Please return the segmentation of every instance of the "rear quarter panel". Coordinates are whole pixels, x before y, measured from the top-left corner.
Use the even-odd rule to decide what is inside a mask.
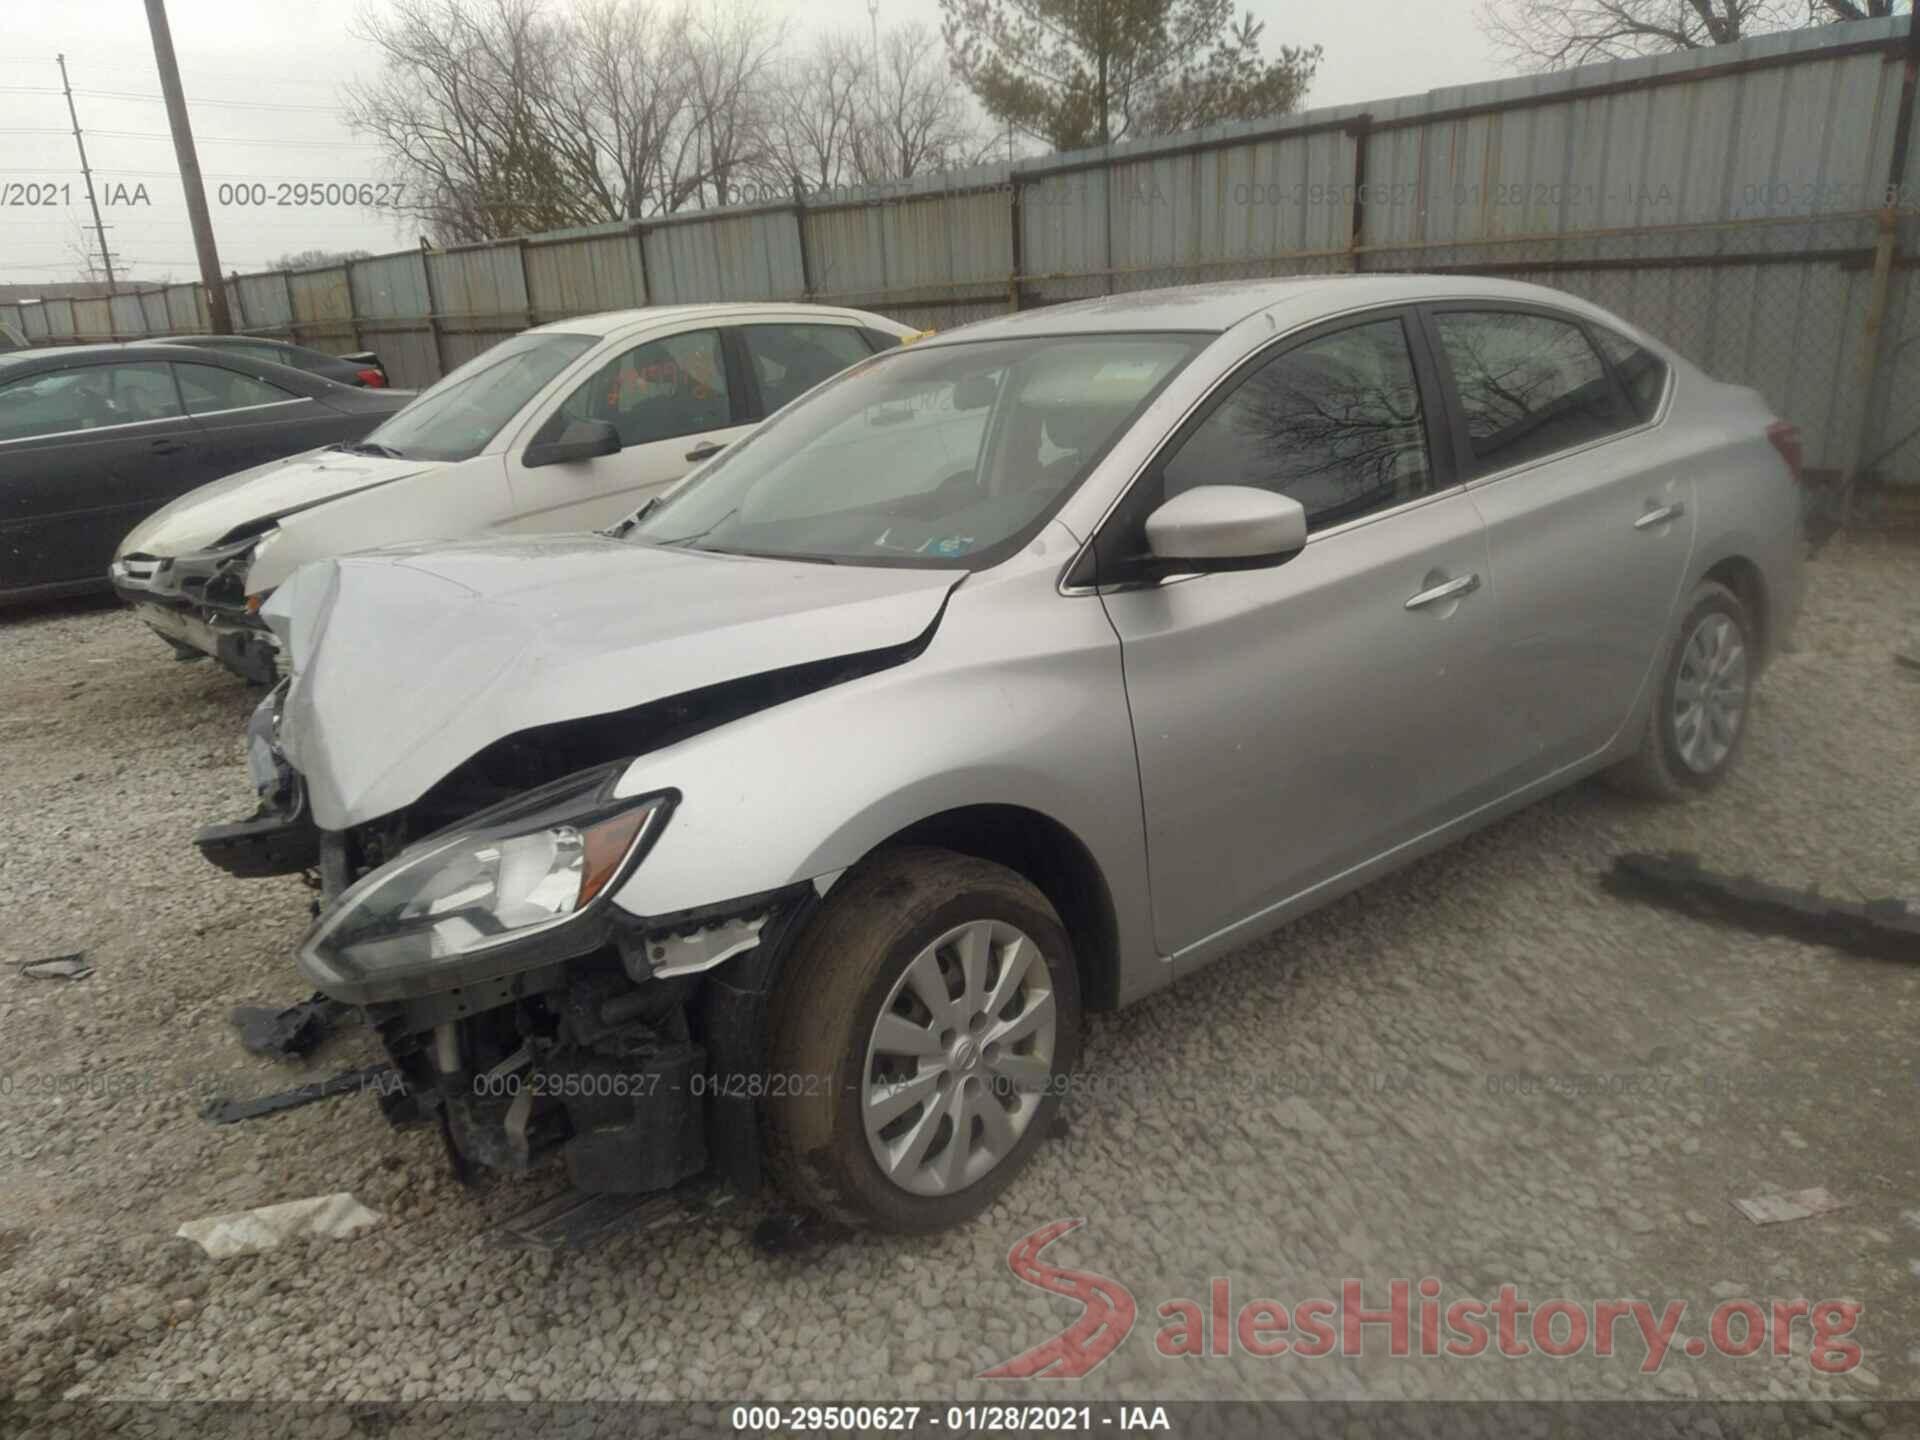
[[[1765,597],[1766,655],[1776,654],[1789,634],[1798,611],[1803,585],[1803,500],[1801,489],[1766,435],[1767,426],[1778,418],[1757,391],[1716,381],[1687,366],[1677,376],[1674,414],[1699,431],[1702,441],[1695,473],[1696,537],[1688,590],[1718,564],[1730,559],[1747,559],[1759,569]]]

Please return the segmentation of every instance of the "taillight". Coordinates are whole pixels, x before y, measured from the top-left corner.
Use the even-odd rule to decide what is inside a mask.
[[[1766,436],[1786,465],[1793,480],[1797,483],[1803,481],[1803,447],[1800,433],[1795,425],[1785,421],[1774,421],[1767,427]]]
[[[379,369],[370,367],[357,371],[357,377],[363,386],[375,388],[384,388],[388,384],[386,375]]]

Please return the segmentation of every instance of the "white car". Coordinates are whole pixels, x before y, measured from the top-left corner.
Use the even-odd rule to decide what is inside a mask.
[[[812,386],[916,332],[870,312],[816,305],[755,303],[658,307],[571,318],[505,339],[448,375],[359,442],[333,446],[241,471],[190,492],[144,521],[119,544],[109,572],[115,588],[185,658],[210,655],[245,677],[269,683],[275,675],[277,643],[258,617],[259,606],[294,570],[309,562],[401,541],[596,529],[618,521]]]

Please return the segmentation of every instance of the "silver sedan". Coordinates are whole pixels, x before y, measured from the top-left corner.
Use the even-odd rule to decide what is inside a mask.
[[[520,1169],[557,1150],[579,1189],[643,1194],[717,1173],[743,1187],[770,1173],[800,1203],[852,1223],[929,1230],[979,1212],[1028,1160],[1075,1069],[1083,1011],[1126,1005],[1362,882],[1597,771],[1647,795],[1679,799],[1717,784],[1739,757],[1755,676],[1789,629],[1799,597],[1799,439],[1752,391],[1719,383],[1619,317],[1548,289],[1470,278],[1373,277],[1239,283],[1116,297],[989,321],[871,358],[820,386],[612,533],[405,548],[306,567],[266,607],[295,671],[257,716],[251,747],[262,812],[201,836],[208,857],[240,874],[317,867],[328,896],[298,962],[323,991],[367,1008],[420,1106],[470,1161]]]

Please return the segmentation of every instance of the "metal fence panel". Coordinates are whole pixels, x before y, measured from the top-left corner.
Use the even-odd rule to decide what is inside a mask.
[[[233,317],[235,325],[250,332],[292,337],[293,315],[291,305],[290,277],[281,272],[240,276],[234,287],[241,312]]]
[[[807,289],[799,225],[791,208],[739,214],[721,214],[695,221],[675,221],[650,227],[642,234],[653,304],[772,299],[791,300],[802,298]]]
[[[533,319],[540,323],[586,313],[641,307],[648,303],[639,239],[631,230],[616,234],[546,242],[529,241],[524,250],[526,301]]]

